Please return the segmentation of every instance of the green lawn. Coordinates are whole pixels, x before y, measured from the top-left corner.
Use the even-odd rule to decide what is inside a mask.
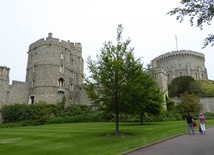
[[[3,155],[115,155],[120,154],[129,150],[143,146],[148,145],[157,141],[187,132],[187,127],[185,121],[178,121],[174,122],[164,122],[146,123],[143,125],[136,123],[120,123],[120,133],[124,133],[135,134],[128,137],[107,137],[102,135],[114,133],[115,129],[115,123],[82,123],[60,124],[52,125],[32,126],[28,127],[8,128],[0,128],[0,154]],[[211,121],[207,121],[207,126],[214,125],[214,120],[209,120]]]

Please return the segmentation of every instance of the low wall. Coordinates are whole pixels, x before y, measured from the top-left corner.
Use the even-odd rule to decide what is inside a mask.
[[[201,102],[203,107],[202,112],[203,113],[207,112],[211,112],[214,113],[214,97],[202,97],[200,98],[200,102]],[[174,103],[179,103],[180,101],[180,99],[178,98],[170,98],[170,100],[176,102]]]

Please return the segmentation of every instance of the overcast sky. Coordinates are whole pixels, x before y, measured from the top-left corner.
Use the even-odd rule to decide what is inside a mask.
[[[205,65],[207,69],[209,79],[214,80],[213,63],[214,47],[209,47],[202,49],[204,39],[208,34],[212,34],[211,26],[206,26],[201,30],[195,26],[191,27],[188,18],[182,23],[178,22],[175,16],[166,15],[166,13],[179,5],[179,0],[128,0],[0,0],[0,66],[6,66],[10,68],[10,83],[12,80],[25,81],[27,62],[27,53],[30,44],[42,38],[46,38],[49,32],[53,33],[53,37],[62,40],[82,43],[83,57],[85,61],[85,72],[87,75],[86,65],[86,61],[89,55],[96,59],[95,55],[100,53],[100,49],[105,41],[116,41],[116,31],[118,24],[122,24],[124,28],[123,37],[125,41],[129,36],[132,41],[130,46],[135,48],[134,53],[136,58],[143,57],[142,62],[146,65],[153,59],[158,56],[165,53],[177,50],[175,35],[177,39],[178,50],[191,50],[205,54]]]

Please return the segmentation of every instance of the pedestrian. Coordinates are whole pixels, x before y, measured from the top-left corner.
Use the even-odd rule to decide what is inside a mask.
[[[194,134],[195,134],[195,132],[193,126],[193,118],[188,111],[186,118],[188,129],[188,133],[189,135]]]
[[[201,113],[199,115],[199,119],[198,117],[199,121],[201,130],[202,131],[201,134],[205,134],[206,128],[205,129],[206,120],[205,116]]]

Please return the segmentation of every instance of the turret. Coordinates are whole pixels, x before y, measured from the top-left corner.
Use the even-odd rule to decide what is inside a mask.
[[[4,66],[0,66],[0,107],[4,104],[6,104],[7,103],[8,95],[7,96],[9,85],[9,74],[10,68],[8,68]]]
[[[63,40],[59,40],[58,38],[53,38],[52,33],[49,33],[47,38],[39,40],[33,43],[29,46],[27,71],[26,80],[29,84],[29,103],[36,103],[41,101],[49,103],[56,103],[61,101],[64,95],[66,97],[66,101],[70,103],[80,101],[77,94],[79,94],[78,89],[74,89],[83,83],[83,64],[84,62],[82,56],[82,47],[80,43],[73,43],[69,41],[67,42]]]

